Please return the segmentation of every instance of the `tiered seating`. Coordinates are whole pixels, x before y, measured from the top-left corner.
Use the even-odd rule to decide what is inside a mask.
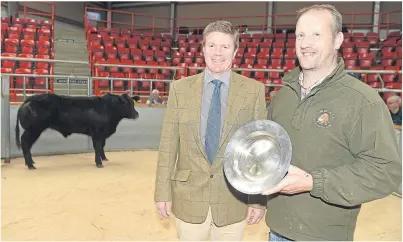
[[[52,46],[53,38],[52,33],[53,25],[48,20],[42,20],[15,18],[1,18],[1,44],[2,56],[32,58],[53,59],[54,53]],[[28,61],[18,61],[2,60],[2,73],[31,74],[52,74],[52,69],[50,64],[46,62],[45,63]],[[25,85],[26,89],[45,89],[46,85],[46,78],[31,78],[18,77],[10,79],[10,88],[22,88],[25,80]],[[28,93],[32,91],[27,91]]]
[[[118,29],[114,28],[108,29],[104,27],[91,27],[87,32],[87,43],[90,60],[92,64],[92,76],[112,77],[152,79],[160,79],[171,78],[171,72],[168,70],[163,70],[148,68],[133,68],[127,67],[123,68],[113,67],[94,67],[93,63],[118,64],[137,65],[160,66],[170,66],[171,62],[168,58],[171,53],[172,36],[168,35],[155,34],[144,32],[133,31],[126,29]],[[124,81],[113,81],[113,89],[129,89],[128,82]],[[150,82],[141,82],[141,84],[133,80],[132,84],[134,89],[150,89]],[[107,80],[98,80],[98,87],[102,89],[109,89],[111,83]],[[162,90],[166,87],[164,82],[156,82],[154,88]]]
[[[187,69],[191,67],[205,67],[203,55],[201,47],[202,35],[195,35],[179,34],[177,42],[173,41],[171,35],[164,35],[113,28],[109,29],[102,27],[96,28],[92,27],[87,31],[87,36],[90,58],[93,63],[107,63],[145,65],[174,66],[188,67],[182,70],[176,71],[173,77],[170,70],[159,70],[148,68],[120,68],[112,67],[108,68],[98,67],[92,69],[92,76],[106,76],[144,78],[157,78],[177,79],[196,74],[202,70]],[[295,50],[295,34],[278,33],[276,34],[262,33],[240,34],[240,45],[236,56],[233,62],[233,68],[281,69],[285,72],[295,68],[297,60]],[[379,33],[346,33],[339,55],[344,58],[347,69],[368,70],[401,70],[401,33],[391,33],[385,41],[379,40]],[[280,72],[270,72],[242,70],[240,74],[253,78],[263,83],[282,84],[281,77],[285,74]],[[401,88],[401,75],[393,74],[383,74],[382,78],[386,84],[385,88]],[[381,83],[375,74],[362,74],[362,78],[365,82],[374,87],[381,87]],[[149,90],[149,82],[133,83],[134,88],[145,88]],[[100,87],[110,88],[110,81],[99,81]],[[122,82],[116,82],[114,88],[129,88]],[[164,89],[163,83],[157,83],[154,88]],[[267,88],[267,92],[279,89],[279,87]],[[380,53],[375,52],[370,48],[381,48]]]
[[[361,54],[357,51],[358,52],[358,65],[360,69],[377,70],[391,70],[398,71],[402,69],[402,46],[401,35],[400,31],[390,33],[385,40],[379,43],[379,45],[374,46],[380,49],[378,56],[367,52]],[[402,89],[402,75],[397,73],[392,74],[381,74],[381,77],[385,84],[384,88],[398,89]],[[365,77],[363,79],[366,83],[375,88],[380,88],[382,85],[379,79],[377,74],[368,74],[363,76]],[[355,53],[349,53],[346,59],[349,61],[348,64],[353,64],[357,59],[353,58]]]

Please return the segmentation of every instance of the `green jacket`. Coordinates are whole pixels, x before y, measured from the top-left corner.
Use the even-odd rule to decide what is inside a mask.
[[[376,91],[367,85],[353,77],[348,75],[344,68],[344,61],[339,58],[337,67],[322,83],[315,87],[304,99],[300,101],[300,86],[298,78],[300,71],[298,67],[287,74],[283,79],[284,85],[276,94],[269,105],[268,118],[282,125],[286,130],[291,138],[293,153],[291,164],[310,173],[313,178],[313,189],[309,192],[289,196],[278,194],[269,197],[267,206],[266,223],[270,229],[284,236],[294,240],[353,240],[357,217],[361,208],[361,204],[387,196],[397,189],[401,181],[401,161],[397,141],[390,114],[385,104]]]

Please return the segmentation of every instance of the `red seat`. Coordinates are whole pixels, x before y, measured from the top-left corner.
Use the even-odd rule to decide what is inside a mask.
[[[116,46],[118,49],[125,48],[126,48],[126,38],[117,36],[115,38],[115,42]]]
[[[345,53],[344,52],[343,57],[345,61],[345,66],[356,66],[357,58],[357,53],[347,52],[349,53]]]
[[[192,43],[194,44],[190,44],[189,49],[190,52],[195,53],[199,51],[200,44],[198,43]]]
[[[109,88],[109,80],[105,79],[97,79],[96,77],[109,77],[109,73],[107,72],[97,72],[95,77],[94,76],[95,82],[98,82],[98,87],[103,88]]]
[[[23,39],[28,40],[35,40],[36,30],[37,29],[29,28],[24,28],[23,31]]]
[[[285,55],[284,55],[286,59],[292,59],[296,58],[296,52],[295,48],[287,48],[286,51]]]
[[[172,61],[173,65],[177,65],[177,64],[181,63],[182,58],[183,54],[184,53],[178,52],[174,52],[172,56]]]
[[[138,74],[136,73],[126,73],[126,78],[130,78],[134,79],[139,78]],[[128,80],[129,84],[128,86],[130,89],[130,82],[132,86],[134,88],[136,88],[138,85],[138,81],[134,80]]]
[[[108,70],[111,73],[120,72],[119,70],[120,68],[116,66],[110,66],[109,65]],[[107,62],[107,64],[112,64],[119,65],[120,63],[121,62],[117,59],[108,59]]]
[[[396,71],[396,73],[390,74],[382,74],[382,78],[385,83],[388,82],[393,82],[397,74],[397,71],[399,71],[399,68],[395,66],[388,66],[384,68],[386,69],[384,70],[391,70]]]
[[[165,86],[165,82],[159,81],[155,81],[154,84],[155,84],[155,88],[159,89],[163,89]],[[160,74],[156,73],[158,74],[153,74],[152,77],[152,79],[164,79],[164,75]]]
[[[121,64],[124,65],[133,65],[133,61],[131,60],[121,60]],[[130,73],[132,72],[132,68],[130,67],[123,67],[123,73]]]
[[[135,61],[139,61],[143,60],[142,54],[142,50],[137,48],[130,48],[130,52],[133,60]]]
[[[30,40],[25,39],[21,40],[21,52],[25,54],[31,54],[33,53],[33,49],[35,44],[34,40]]]
[[[145,61],[154,61],[154,51],[152,50],[143,50],[143,56]]]
[[[375,46],[378,44],[379,38],[379,33],[367,32],[366,37],[370,45]]]
[[[139,41],[139,45],[140,49],[144,50],[142,51],[146,50],[149,50],[149,40],[143,40],[145,39]]]
[[[39,54],[41,54],[48,55],[50,51],[50,42],[48,41],[43,41],[39,40],[36,42],[37,52]]]
[[[192,52],[186,52],[185,54],[184,52],[183,58],[183,62],[189,64],[193,63],[194,53]]]
[[[195,75],[199,73],[199,70],[195,69],[189,69],[189,76]],[[200,64],[198,63],[193,63],[189,64],[189,67],[200,67]]]
[[[8,53],[17,53],[17,51],[19,44],[19,39],[12,39],[8,38],[4,40],[5,51]]]
[[[289,48],[295,48],[295,46],[296,40],[294,39],[288,39],[287,44],[286,42],[286,47]]]
[[[342,47],[341,45],[343,54],[349,53],[353,53],[354,49],[354,44],[351,42],[343,42]]]
[[[402,89],[402,83],[400,82],[401,83],[393,82],[388,82],[390,83],[385,83],[385,88],[392,89]]]
[[[253,53],[248,52],[244,54],[244,64],[254,65],[252,64],[254,64],[256,55]]]
[[[294,69],[295,68],[295,64],[289,63],[287,64],[285,64],[283,68],[284,72],[285,73]]]
[[[135,60],[134,63],[134,65],[145,66],[146,64],[146,62],[141,60]],[[137,73],[142,74],[146,72],[146,69],[141,67],[139,68],[135,68]]]
[[[363,52],[359,54],[360,63],[360,67],[363,68],[370,68],[372,65],[373,55],[370,53]]]
[[[244,76],[249,77],[251,76],[251,71],[248,71],[242,70],[240,74]],[[245,68],[249,69],[254,67],[253,66],[252,64],[243,64],[239,67],[241,68]]]
[[[13,69],[12,68],[2,67],[1,68],[1,73],[13,73]]]
[[[296,62],[296,59],[285,59],[285,64],[283,65],[288,66],[295,66]]]
[[[22,68],[31,69],[32,67],[32,61],[19,61],[19,67]],[[18,57],[23,58],[33,58],[33,55],[31,54],[19,54]]]
[[[130,49],[135,48],[137,49],[138,48],[138,44],[139,40],[138,38],[131,38],[127,40],[128,46]]]
[[[283,49],[285,45],[284,41],[277,41],[276,39],[276,41],[272,43],[273,48],[281,49],[281,50]]]
[[[262,79],[266,78],[266,73],[268,72],[262,71],[255,71],[254,76],[254,77],[258,79]],[[266,65],[258,64],[257,63],[254,67],[254,68],[259,69],[267,69]]]
[[[121,33],[122,37],[131,37],[131,30],[127,29],[121,29]]]
[[[118,51],[119,59],[122,60],[128,60],[130,57],[130,50],[127,48],[119,48],[118,46]]]
[[[150,43],[151,49],[155,51],[158,50],[158,51],[161,50],[161,39],[157,39],[150,41]]]
[[[197,52],[195,55],[195,63],[204,64],[205,60],[204,59],[203,52]]]
[[[124,85],[123,86],[124,81],[122,80],[112,80],[113,84],[113,88],[122,89]],[[114,72],[110,74],[110,77],[121,78],[125,78],[125,74],[123,73],[118,72]]]
[[[108,60],[111,59],[116,59],[117,57],[117,48],[114,46],[105,46],[105,52]]]
[[[155,52],[154,54],[157,62],[164,62],[165,60],[165,52],[161,51],[155,51]]]
[[[9,27],[7,28],[8,38],[11,39],[20,39],[20,36],[22,29],[21,27],[11,26],[13,27]]]
[[[273,48],[273,52],[271,54],[271,58],[274,59],[282,59],[283,55],[283,49],[281,48]]]
[[[356,43],[357,53],[359,54],[364,53],[368,53],[369,49],[369,42],[367,42],[361,41],[363,42]]]
[[[13,60],[4,60],[2,59],[1,61],[2,67],[9,68],[13,69],[14,70],[15,65],[15,61]],[[8,57],[15,57],[17,56],[16,53],[2,53],[1,56]]]
[[[107,63],[105,59],[103,58],[97,58],[93,60],[94,65],[95,64],[99,63],[100,64],[105,64]],[[106,67],[105,69],[105,66],[95,66],[95,70],[97,74],[97,72],[101,72],[105,71]]]
[[[30,77],[27,77],[20,76],[16,77],[16,83],[21,89],[23,86],[24,81],[27,89],[30,85]],[[23,68],[19,68],[15,70],[16,75],[17,74],[31,74],[31,69]]]
[[[161,74],[163,74],[163,75],[168,77],[168,75],[170,79],[171,71],[170,69],[161,69]],[[164,62],[159,62],[159,65],[163,67],[170,67],[171,65],[170,63]]]
[[[276,66],[281,66],[282,62],[282,59],[272,59],[271,61],[271,65]]]
[[[41,88],[45,89],[48,78],[44,77],[35,77],[34,82],[34,88]],[[49,75],[49,73],[47,69],[36,69],[32,72],[35,74],[42,75]]]
[[[139,75],[140,79],[152,79],[152,78],[151,74],[145,73]],[[141,81],[141,84],[142,88],[149,88],[150,86],[150,82],[152,81]]]
[[[189,66],[185,63],[179,63],[179,64],[175,66],[179,67],[183,67],[183,69],[180,69],[176,70],[177,77],[178,76],[188,76],[188,71],[187,66]]]
[[[149,68],[148,71],[148,73],[153,74],[157,74],[159,70],[156,68]],[[147,61],[146,65],[153,66],[159,66],[158,62],[154,61]]]
[[[367,76],[366,81],[367,83],[374,82],[378,81],[378,74],[366,74]],[[371,70],[384,70],[384,67],[380,66],[374,66],[376,67],[371,67]]]
[[[382,85],[381,82],[372,82],[367,84],[373,88],[381,88]]]

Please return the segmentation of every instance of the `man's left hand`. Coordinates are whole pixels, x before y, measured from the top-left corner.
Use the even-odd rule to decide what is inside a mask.
[[[248,224],[255,224],[259,223],[265,212],[265,209],[254,208],[252,207],[248,207],[248,211],[246,220]]]
[[[291,165],[288,171],[288,174],[280,181],[278,185],[271,189],[267,190],[262,193],[262,195],[270,195],[275,193],[294,194],[300,193],[313,190],[312,189],[313,183],[312,176],[308,173],[305,171],[301,169]]]

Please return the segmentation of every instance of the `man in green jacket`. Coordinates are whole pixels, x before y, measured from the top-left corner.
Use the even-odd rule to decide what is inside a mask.
[[[343,59],[337,57],[337,52],[343,41],[341,14],[332,5],[314,5],[299,11],[296,28],[296,51],[300,66],[289,72],[283,79],[284,85],[274,96],[268,107],[268,119],[275,121],[284,127],[290,136],[293,150],[292,165],[284,179],[274,188],[262,193],[268,196],[266,223],[271,230],[269,240],[353,240],[356,223],[361,204],[385,197],[395,191],[401,181],[401,160],[392,121],[386,105],[375,90],[346,73]]]

